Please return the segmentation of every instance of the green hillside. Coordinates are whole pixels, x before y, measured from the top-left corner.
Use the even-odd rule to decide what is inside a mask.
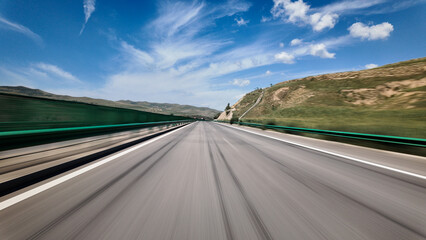
[[[259,104],[245,115],[242,120],[250,122],[271,123],[288,126],[302,127],[367,133],[426,138],[426,57],[387,65],[372,69],[357,71],[328,74],[308,77],[282,82],[264,89],[264,96]],[[235,106],[234,117],[239,117],[255,102],[261,91],[257,90],[246,95]]]

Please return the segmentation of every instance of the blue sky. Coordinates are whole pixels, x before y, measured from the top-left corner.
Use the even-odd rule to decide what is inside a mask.
[[[249,91],[287,80],[324,73],[364,69],[404,60],[426,56],[426,0],[347,0],[325,1],[316,0],[210,1],[139,1],[83,0],[79,1],[35,0],[17,1],[1,0],[0,8],[0,85],[25,86],[61,94],[119,100],[124,99],[185,104],[223,109],[227,102],[233,103]]]

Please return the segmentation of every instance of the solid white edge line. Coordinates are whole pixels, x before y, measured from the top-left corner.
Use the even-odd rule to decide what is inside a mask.
[[[425,180],[426,180],[426,176],[394,168],[379,164],[370,162],[356,158],[344,155],[338,153],[332,152],[317,148],[290,141],[270,136],[244,129],[219,123],[217,123],[217,124],[236,129],[242,131],[248,132],[253,134],[265,137],[284,142],[303,147],[309,149],[324,153],[335,156],[347,159],[361,163],[372,166],[396,172]]]
[[[100,166],[112,161],[122,156],[138,149],[147,145],[163,138],[169,135],[185,128],[191,124],[191,123],[187,125],[180,128],[159,136],[145,142],[139,144],[121,152],[112,156],[108,157],[105,159],[95,163],[73,172],[52,181],[46,183],[37,187],[22,193],[4,201],[0,202],[0,211],[20,202],[42,192],[60,184],[71,179],[89,171]]]

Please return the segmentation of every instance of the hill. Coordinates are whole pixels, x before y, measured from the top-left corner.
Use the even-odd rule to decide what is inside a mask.
[[[268,88],[256,90],[247,94],[234,105],[228,113],[222,113],[220,119],[238,118],[252,106],[263,92],[263,96],[260,102],[240,119],[243,121],[276,124],[290,126],[379,134],[426,138],[426,57],[387,65],[373,69],[327,74],[296,79],[279,83]]]
[[[164,103],[154,103],[143,101],[130,101],[128,100],[112,101],[101,99],[97,99],[85,97],[75,97],[63,95],[58,95],[50,93],[37,89],[33,89],[21,86],[16,87],[8,86],[0,86],[0,93],[4,93],[21,95],[34,97],[38,97],[59,100],[87,103],[96,105],[114,107],[130,109],[155,113],[168,114],[172,114],[180,116],[184,116],[212,118],[217,114],[221,112],[217,110],[204,107],[197,107],[188,105],[184,105]]]

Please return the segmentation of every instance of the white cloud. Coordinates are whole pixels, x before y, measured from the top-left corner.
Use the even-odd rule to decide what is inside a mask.
[[[264,16],[262,16],[261,21],[262,23],[267,22],[271,20],[272,19]]]
[[[216,19],[221,18],[225,16],[232,16],[237,13],[241,12],[245,12],[250,8],[252,4],[243,0],[227,0],[226,3],[221,2],[219,6],[214,6],[212,9],[209,13],[211,14],[215,14]]]
[[[333,13],[331,14],[327,13],[327,14],[316,13],[311,15],[310,16],[310,23],[312,26],[314,31],[322,31],[323,29],[330,28],[328,29],[334,28],[338,18],[338,15]]]
[[[176,66],[186,61],[190,61],[204,56],[208,56],[222,47],[229,44],[229,41],[222,41],[209,35],[200,37],[199,33],[212,25],[212,20],[225,16],[232,15],[238,11],[248,9],[249,5],[236,3],[226,8],[222,5],[219,7],[206,7],[206,3],[199,3],[195,2],[191,4],[180,2],[171,3],[169,2],[163,4],[160,10],[160,15],[152,22],[148,26],[146,30],[152,38],[151,42],[147,48],[151,50],[146,52],[155,59],[155,69],[167,69],[173,67],[181,68],[179,70],[188,69]],[[203,60],[197,60],[197,65],[202,64]],[[187,66],[195,66],[192,62]]]
[[[31,38],[35,41],[40,44],[42,43],[42,38],[37,34],[32,31],[28,28],[20,24],[12,22],[0,16],[0,28],[4,28],[10,30],[21,33],[25,35],[30,38]]]
[[[151,23],[151,27],[152,26],[155,33],[161,36],[166,37],[170,37],[176,34],[183,33],[181,32],[187,30],[191,27],[193,32],[190,31],[186,34],[193,34],[199,30],[200,26],[200,21],[202,16],[201,12],[205,7],[205,3],[197,3],[189,4],[181,2],[176,2],[174,3],[168,3],[162,6],[160,10],[160,16]]]
[[[281,18],[285,21],[297,24],[310,24],[314,31],[321,31],[327,28],[333,28],[336,23],[338,18],[338,14],[329,12],[318,12],[311,14],[308,13],[313,11],[312,10],[309,5],[302,0],[293,1],[289,0],[274,0],[274,5],[271,11],[274,18]]]
[[[390,5],[390,4],[383,6],[380,8],[369,12],[369,14],[384,14],[391,13],[399,11],[412,7],[416,5],[420,5],[425,3],[426,1],[424,0],[406,0],[402,1],[394,1],[394,3]],[[382,0],[384,1],[386,0]]]
[[[302,39],[294,38],[296,39],[293,39],[290,43],[291,46],[296,46],[301,44],[302,43]]]
[[[38,63],[33,66],[46,73],[54,75],[64,79],[76,82],[80,82],[81,81],[70,73],[65,71],[57,66],[51,64],[43,63]]]
[[[86,24],[89,19],[91,15],[95,10],[95,0],[84,0],[83,8],[84,8],[85,18],[85,22]]]
[[[352,14],[356,10],[369,8],[376,5],[381,4],[387,1],[388,0],[345,0],[343,1],[335,2],[327,5],[317,10],[321,12],[326,12],[330,13],[330,12],[342,14],[347,14],[345,13]]]
[[[265,73],[265,75],[271,75],[273,73],[269,70],[268,69]]]
[[[280,42],[279,45],[279,47],[283,48],[284,47],[284,43]]]
[[[181,41],[177,40],[176,42],[170,43],[171,42],[156,43],[152,46],[154,50],[152,54],[156,56],[156,67],[162,69],[166,69],[175,66],[180,63],[189,59],[193,59],[197,57],[205,56],[209,55],[214,51],[219,48],[220,43],[209,42],[208,41],[204,42],[201,40],[198,42],[193,42]]]
[[[350,44],[353,40],[353,38],[348,35],[347,35],[339,37],[326,39],[315,43],[314,43],[299,45],[290,49],[292,50],[288,53],[295,57],[306,56],[308,55],[315,56],[323,58],[333,58],[335,57],[335,53],[330,53],[329,50],[330,49],[338,48],[339,47]]]
[[[235,20],[238,26],[246,26],[249,22],[249,20],[244,20],[241,16],[239,19],[235,18],[234,20]]]
[[[86,87],[86,85],[76,77],[70,73],[65,71],[57,66],[45,63],[33,63],[25,66],[13,66],[7,65],[0,66],[0,79],[2,79],[2,85],[17,86],[24,86],[33,88],[37,88],[45,90],[52,90],[61,88],[65,88],[74,93]],[[99,89],[98,88],[91,93],[95,96]],[[101,97],[98,94],[97,97]]]
[[[265,55],[257,54],[249,55],[250,52],[255,53],[255,51],[250,49],[245,51],[244,50],[248,48],[241,48],[227,53],[222,56],[214,57],[214,60],[218,59],[222,59],[226,56],[231,56],[231,58],[227,60],[223,60],[213,61],[209,64],[207,68],[202,68],[198,70],[188,74],[187,77],[194,79],[210,79],[225,75],[231,73],[240,71],[256,67],[268,65],[274,63],[275,61],[272,54],[268,53],[264,54]],[[262,46],[253,46],[253,48],[260,52],[263,51]],[[233,53],[237,53],[234,55],[241,55],[238,57],[232,57]]]
[[[303,0],[300,0],[293,2],[290,0],[274,0],[274,5],[272,9],[271,10],[272,15],[276,18],[280,17],[284,17],[286,16],[288,21],[294,23],[301,21],[305,21],[306,15],[310,7],[310,6],[303,2]]]
[[[366,64],[365,67],[367,69],[377,68],[379,66],[376,64],[371,64],[373,63],[369,64]]]
[[[11,86],[18,86],[22,85],[30,87],[34,87],[34,85],[32,81],[26,76],[10,69],[0,66],[0,76],[2,77],[2,81],[1,83],[2,85]]]
[[[85,28],[85,26],[87,23],[92,14],[95,10],[95,4],[96,0],[84,0],[83,5],[85,17],[85,21],[80,32],[80,36],[81,35]]]
[[[250,84],[250,80],[246,79],[235,79],[232,81],[232,85],[238,86],[241,87],[248,86]]]
[[[294,56],[288,53],[283,51],[284,52],[279,53],[275,55],[275,59],[282,62],[288,64],[290,64],[294,63]]]
[[[133,64],[137,67],[144,66],[148,66],[154,62],[154,59],[147,53],[138,49],[124,41],[121,41],[121,48],[122,52],[125,56],[125,60]]]
[[[223,78],[228,85],[232,83],[234,79],[229,79],[224,75],[255,67],[269,64],[274,62],[273,54],[267,51],[263,42],[255,42],[243,47],[234,43],[231,39],[204,33],[215,25],[215,20],[226,16],[230,16],[249,10],[250,4],[242,1],[229,0],[223,4],[217,4],[209,2],[183,2],[163,1],[159,3],[158,17],[142,28],[148,38],[144,45],[139,45],[140,41],[127,41],[117,38],[111,38],[118,44],[121,58],[116,59],[117,63],[116,72],[107,77],[105,86],[99,91],[113,99],[130,99],[163,102],[173,102],[213,107],[221,109],[227,98],[244,93],[242,90],[230,90],[217,83],[217,78]],[[239,84],[247,84],[245,81]],[[217,96],[221,96],[218,100]]]
[[[384,22],[380,24],[369,26],[366,25],[360,22],[357,22],[353,24],[348,28],[351,36],[363,39],[372,40],[385,39],[389,37],[391,32],[394,30],[393,25],[387,22]]]
[[[302,0],[274,0],[274,5],[270,12],[274,18],[280,18],[287,22],[288,22],[300,25],[310,25],[314,31],[318,32],[327,29],[332,29],[336,24],[340,15],[354,14],[355,10],[367,9],[374,6],[381,4],[388,0],[346,0],[332,3],[319,8],[313,8]]]
[[[106,85],[102,89],[97,89],[95,93],[104,96],[108,96],[108,98],[113,100],[128,99],[155,102],[163,102],[185,104],[189,104],[199,106],[205,106],[217,109],[222,109],[230,99],[237,95],[244,94],[245,90],[234,88],[230,88],[220,89],[212,88],[212,83],[202,78],[194,80],[197,75],[178,76],[171,72],[160,71],[162,72],[121,72],[109,77]]]
[[[338,47],[351,44],[354,40],[350,35],[345,35],[338,37],[334,38],[330,38],[322,41],[320,42],[323,43],[328,47]]]
[[[321,43],[317,44],[310,45],[310,54],[314,56],[317,56],[321,58],[334,58],[335,54],[336,53],[331,53],[327,51],[326,46],[325,44]]]

